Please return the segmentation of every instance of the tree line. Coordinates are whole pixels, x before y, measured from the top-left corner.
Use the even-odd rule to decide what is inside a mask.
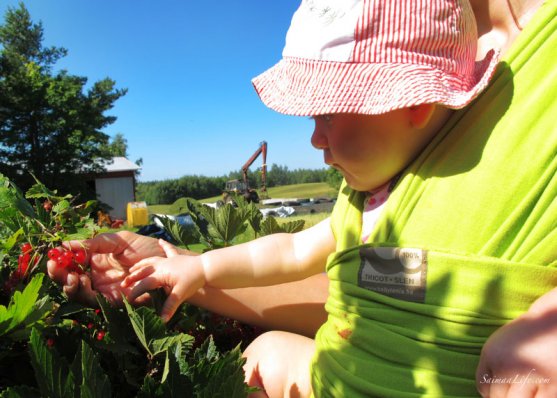
[[[202,199],[221,195],[223,191],[226,181],[243,178],[240,170],[223,176],[213,177],[194,175],[184,176],[180,178],[160,181],[141,182],[137,184],[136,198],[141,201],[145,201],[149,204],[170,204],[183,197],[190,197],[196,199]],[[270,187],[294,184],[321,182],[326,182],[337,189],[340,185],[341,178],[337,170],[331,169],[300,169],[289,170],[287,166],[272,164],[267,173],[265,186]],[[261,172],[248,170],[248,179],[250,187],[260,189],[262,185]]]

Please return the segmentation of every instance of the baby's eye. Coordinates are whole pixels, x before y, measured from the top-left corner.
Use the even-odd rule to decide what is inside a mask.
[[[326,122],[324,123],[328,123],[332,122],[333,117],[334,116],[329,114],[325,114],[323,115],[311,116],[310,119],[315,121],[320,120]]]

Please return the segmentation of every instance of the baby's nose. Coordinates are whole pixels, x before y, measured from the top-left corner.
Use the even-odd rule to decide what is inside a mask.
[[[318,149],[323,150],[328,148],[328,141],[326,136],[323,132],[322,129],[318,127],[318,123],[317,122],[311,137],[311,143],[314,148]]]

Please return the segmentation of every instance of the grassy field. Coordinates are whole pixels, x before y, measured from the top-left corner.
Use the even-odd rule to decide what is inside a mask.
[[[267,194],[268,198],[307,198],[328,197],[332,198],[336,197],[336,191],[326,183],[306,183],[304,184],[296,184],[277,187],[272,187],[267,189]],[[209,203],[215,202],[221,199],[221,195],[201,200],[200,202]],[[258,191],[261,198],[264,199],[265,197],[262,193]]]
[[[307,214],[282,218],[278,218],[277,220],[279,224],[297,220],[301,219],[305,220],[304,229],[311,227],[317,224],[327,218],[331,214],[329,213],[321,212],[319,213]]]
[[[304,184],[297,184],[268,188],[267,196],[270,198],[296,198],[300,199],[305,198],[320,198],[325,197],[332,198],[336,197],[336,191],[326,183],[308,183]],[[148,207],[150,214],[172,214],[171,209],[172,205],[150,205]],[[214,197],[199,200],[204,203],[213,203],[221,199],[221,195]],[[259,196],[263,198],[263,194]]]

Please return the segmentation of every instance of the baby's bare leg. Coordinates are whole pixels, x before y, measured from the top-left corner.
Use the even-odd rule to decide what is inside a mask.
[[[261,398],[265,397],[274,398],[298,398],[309,397],[311,393],[310,372],[310,361],[313,355],[315,347],[314,340],[297,334],[279,331],[271,331],[263,334],[253,341],[244,352],[247,361],[244,367],[246,374],[246,382],[251,386],[260,387],[263,391],[252,394],[250,398]]]

